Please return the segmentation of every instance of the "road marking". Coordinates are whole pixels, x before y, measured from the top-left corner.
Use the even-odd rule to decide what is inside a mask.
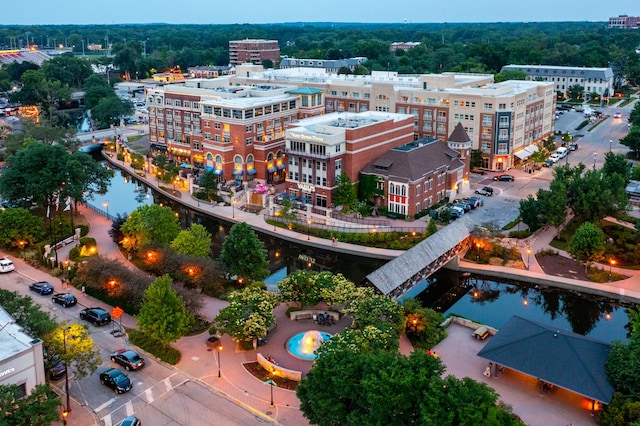
[[[134,414],[134,410],[133,405],[131,401],[128,401],[125,405],[126,412],[127,416],[131,416]]]
[[[115,402],[115,398],[113,398],[98,407],[94,410],[97,412],[100,411],[104,409],[110,405],[114,402]]]
[[[103,422],[104,426],[112,426],[112,421],[111,416],[109,413],[108,415],[104,417],[101,419]]]
[[[148,403],[153,403],[154,400],[151,388],[149,388],[145,390],[144,393]]]
[[[170,377],[167,378],[162,381],[166,384],[165,385],[168,392],[169,391],[173,389],[173,387],[170,380]]]

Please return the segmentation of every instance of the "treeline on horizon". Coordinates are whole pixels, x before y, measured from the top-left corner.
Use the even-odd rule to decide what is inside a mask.
[[[227,65],[229,61],[228,41],[249,38],[278,40],[282,56],[301,58],[336,59],[364,56],[369,59],[361,73],[376,70],[390,70],[405,74],[436,73],[447,71],[497,73],[505,64],[539,64],[565,66],[618,67],[631,81],[640,81],[640,67],[635,49],[640,45],[640,32],[608,28],[606,22],[553,22],[497,23],[409,23],[403,24],[327,23],[239,24],[231,25],[157,24],[83,25],[0,25],[0,50],[15,46],[24,47],[28,36],[29,43],[44,47],[62,44],[72,48],[75,53],[89,54],[88,45],[110,43],[112,53],[123,46],[132,46],[142,54],[139,72],[144,77],[151,70],[162,70],[178,66],[183,69],[197,65]],[[389,47],[392,42],[422,42],[420,46],[406,51],[390,52]]]

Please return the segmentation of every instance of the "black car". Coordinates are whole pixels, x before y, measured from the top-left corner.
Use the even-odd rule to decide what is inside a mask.
[[[30,285],[29,288],[32,291],[34,291],[41,294],[42,295],[48,295],[53,293],[53,286],[49,283],[45,281],[40,281],[42,282],[36,282]]]
[[[100,372],[99,378],[102,384],[112,389],[116,393],[124,393],[129,391],[132,387],[132,383],[126,374],[119,370],[115,368],[108,368]]]
[[[52,301],[55,303],[62,305],[63,307],[67,307],[72,306],[77,304],[77,300],[75,296],[69,293],[55,293],[52,297]]]
[[[514,176],[506,174],[502,174],[497,176],[496,176],[492,179],[495,181],[508,181],[510,182],[515,180]]]
[[[119,364],[124,367],[127,371],[134,370],[141,368],[145,365],[144,359],[136,352],[132,350],[123,349],[119,349],[110,354],[111,361]]]
[[[577,150],[579,146],[578,147],[578,143],[574,142],[569,145],[569,149],[572,151],[573,151]]]
[[[63,361],[59,357],[58,355],[54,355],[45,359],[45,369],[47,373],[50,380],[57,380],[65,376],[66,372],[66,367]]]
[[[80,319],[85,320],[91,323],[96,326],[104,325],[110,323],[112,319],[110,315],[107,311],[102,308],[96,307],[86,308],[80,312]]]

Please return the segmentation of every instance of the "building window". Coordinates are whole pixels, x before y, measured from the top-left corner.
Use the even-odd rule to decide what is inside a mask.
[[[253,139],[251,138],[247,138],[246,141],[246,145],[252,145]]]
[[[335,159],[335,168],[336,172],[341,173],[342,167],[342,161],[341,159],[337,159],[336,161]]]

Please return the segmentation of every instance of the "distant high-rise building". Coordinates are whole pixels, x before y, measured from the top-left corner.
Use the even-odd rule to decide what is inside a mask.
[[[261,64],[265,60],[270,60],[275,64],[278,62],[280,55],[279,45],[277,40],[251,39],[246,39],[242,40],[237,40],[229,41],[229,56],[231,65],[239,65],[245,63]]]
[[[617,17],[610,17],[609,20],[608,28],[615,28],[636,29],[640,29],[640,17],[633,17],[626,15],[620,15]]]

